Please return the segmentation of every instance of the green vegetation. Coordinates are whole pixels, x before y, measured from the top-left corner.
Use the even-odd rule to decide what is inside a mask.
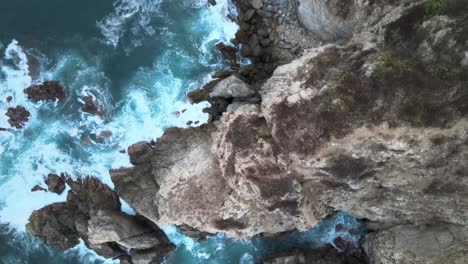
[[[460,79],[464,70],[460,67],[452,67],[449,65],[442,63],[437,63],[439,64],[430,65],[429,70],[429,72],[436,76],[438,78],[442,80],[448,81],[452,81]]]
[[[452,128],[456,126],[462,119],[462,115],[458,112],[457,111],[452,114],[452,119],[447,122],[446,127],[448,128]]]
[[[447,13],[449,7],[448,0],[427,0],[425,4],[425,11],[426,15],[442,14]]]
[[[377,61],[374,72],[374,76],[380,76],[384,74],[391,73],[399,76],[405,73],[412,71],[414,67],[409,61],[401,59],[387,52],[381,52],[377,54]]]
[[[345,77],[345,76],[344,72],[340,71],[335,73],[334,73],[328,78],[328,82],[332,88],[334,88],[340,85],[344,81]]]
[[[269,139],[273,138],[272,137],[271,133],[263,131],[259,131],[257,135],[257,139],[265,140]]]
[[[390,32],[390,36],[391,42],[396,43],[398,43],[402,41],[402,36],[399,29],[395,29]]]
[[[429,31],[425,28],[421,25],[423,24],[418,24],[415,29],[416,36],[415,34],[415,36],[418,41],[422,41],[426,39],[429,35]]]
[[[325,66],[330,65],[332,63],[332,59],[328,57],[329,56],[325,53],[321,54],[317,57],[317,59],[319,64]]]
[[[327,83],[328,83],[330,87],[329,94],[331,95],[332,99],[338,99],[346,103],[351,105],[355,103],[354,97],[348,94],[344,90],[345,90],[346,84],[344,83],[346,79],[346,73],[342,71],[338,71],[330,75],[331,76],[327,79]]]

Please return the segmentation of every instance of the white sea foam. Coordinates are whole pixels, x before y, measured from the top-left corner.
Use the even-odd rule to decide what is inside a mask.
[[[97,22],[97,25],[101,31],[105,38],[105,42],[110,45],[117,47],[120,41],[120,38],[131,30],[133,35],[137,36],[143,34],[151,36],[155,34],[155,30],[150,24],[151,16],[155,15],[159,10],[159,3],[163,0],[117,0],[114,4],[114,11],[102,20]]]

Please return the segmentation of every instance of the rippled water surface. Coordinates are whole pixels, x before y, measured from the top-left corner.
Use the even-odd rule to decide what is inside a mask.
[[[43,177],[49,173],[67,172],[73,175],[94,175],[112,187],[107,170],[129,165],[128,156],[119,152],[137,141],[154,139],[160,136],[164,128],[175,125],[184,126],[189,121],[206,121],[207,116],[200,111],[206,104],[189,105],[183,97],[188,90],[198,87],[210,79],[210,73],[224,67],[223,60],[211,47],[218,41],[227,41],[234,36],[237,26],[225,18],[232,6],[225,0],[217,0],[218,6],[208,7],[203,0],[86,0],[74,1],[52,0],[15,0],[3,2],[0,8],[0,127],[8,128],[7,117],[3,114],[9,106],[23,105],[32,113],[30,122],[21,130],[9,128],[7,132],[0,132],[0,251],[0,264],[31,263],[99,263],[112,261],[101,259],[81,246],[64,253],[57,253],[46,247],[39,241],[23,233],[24,227],[31,212],[51,203],[65,200],[65,194],[61,196],[42,192],[30,192],[31,187],[42,182]],[[318,245],[329,241],[334,236],[332,223],[343,221],[350,226],[360,225],[353,219],[342,214],[314,231],[285,238],[281,241],[268,241],[258,238],[243,242],[231,240],[219,235],[199,244],[182,236],[172,226],[164,229],[179,247],[167,262],[172,263],[252,263],[263,254],[296,245]],[[68,96],[64,103],[33,103],[27,100],[23,92],[23,88],[46,80],[58,80],[64,84]],[[93,95],[106,112],[102,118],[79,111],[83,104],[80,98],[85,95]],[[109,138],[98,137],[102,131],[110,131],[113,135]],[[10,103],[5,99],[9,96],[14,97]],[[183,109],[189,109],[181,114],[175,114]]]

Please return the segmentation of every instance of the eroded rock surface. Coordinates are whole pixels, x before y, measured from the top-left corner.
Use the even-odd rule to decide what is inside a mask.
[[[28,122],[31,115],[29,111],[25,108],[22,106],[15,106],[17,107],[12,107],[8,108],[6,113],[5,114],[5,115],[10,118],[7,120],[11,127],[16,127],[14,128],[20,129]],[[6,131],[6,129],[3,130]]]
[[[466,263],[468,256],[468,234],[466,226],[453,225],[440,223],[436,225],[423,225],[419,226],[405,225],[400,225],[386,230],[380,231],[367,235],[363,246],[369,258],[371,263],[382,264],[410,263],[431,264],[437,264],[450,263],[459,264]]]
[[[65,184],[66,177],[65,174],[62,173],[60,176],[55,174],[49,174],[45,180],[44,181],[47,186],[49,191],[52,192],[59,194],[62,194],[66,187]]]
[[[88,177],[83,179],[73,180],[67,177],[67,183],[71,189],[68,193],[66,202],[53,204],[36,211],[31,215],[27,229],[33,235],[41,238],[48,245],[59,251],[67,250],[79,244],[81,238],[86,245],[101,255],[108,258],[114,258],[127,255],[127,250],[151,250],[158,253],[152,255],[152,262],[159,263],[171,252],[174,247],[158,227],[141,217],[128,215],[120,211],[120,202],[118,196],[108,186],[93,178]]]

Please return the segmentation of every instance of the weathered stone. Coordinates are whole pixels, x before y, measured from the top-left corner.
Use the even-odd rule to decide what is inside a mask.
[[[446,224],[436,224],[438,225],[419,226],[401,225],[386,230],[382,230],[375,233],[371,233],[366,236],[363,247],[369,257],[370,263],[388,264],[407,263],[441,264],[448,263],[465,263],[468,258],[468,231],[466,226],[461,226]]]
[[[102,256],[110,258],[127,256],[125,251],[133,249],[154,251],[153,258],[159,261],[168,255],[174,248],[165,235],[157,226],[141,217],[124,214],[120,210],[120,202],[116,194],[107,186],[98,180],[90,177],[74,180],[67,176],[67,182],[71,189],[68,194],[67,202],[53,204],[33,212],[26,228],[30,233],[43,239],[45,243],[60,251],[69,249],[77,245],[80,239],[84,240],[85,244]],[[56,178],[51,175],[49,179]]]
[[[62,173],[60,176],[55,174],[48,174],[47,178],[44,181],[47,186],[48,186],[48,190],[57,194],[62,194],[65,189],[65,182],[66,176]]]
[[[88,226],[89,242],[92,244],[101,244],[111,242],[115,242],[126,248],[137,249],[147,249],[159,246],[163,244],[170,243],[161,231],[158,232],[145,222],[133,216],[130,216],[118,211],[100,210],[91,214]]]
[[[63,251],[71,248],[79,244],[79,234],[75,227],[74,221],[75,219],[75,213],[73,208],[68,206],[66,203],[56,203],[58,204],[53,204],[33,212],[26,227],[28,232],[35,236],[39,237],[48,245],[59,251]]]
[[[20,129],[24,126],[26,122],[28,122],[31,115],[28,110],[22,106],[18,106],[14,107],[10,107],[7,109],[7,113],[5,113],[5,115],[10,118],[7,120],[11,127],[16,127],[14,128]]]
[[[82,111],[90,114],[95,115],[102,117],[105,117],[105,113],[98,104],[94,97],[90,95],[88,96],[84,96],[80,99],[84,102],[84,106],[81,109]]]
[[[261,0],[249,0],[249,1],[253,8],[258,9],[262,8],[263,6],[263,1]]]
[[[34,102],[44,101],[55,100],[63,101],[66,97],[65,91],[63,87],[59,82],[55,81],[47,81],[43,83],[38,85],[33,85],[25,89],[24,92],[27,94],[28,98]]]
[[[216,84],[210,94],[211,97],[220,97],[225,99],[236,98],[241,98],[252,97],[255,93],[248,84],[233,75],[229,77]]]
[[[47,192],[47,189],[44,188],[38,185],[35,185],[31,190],[31,192],[43,191]]]

